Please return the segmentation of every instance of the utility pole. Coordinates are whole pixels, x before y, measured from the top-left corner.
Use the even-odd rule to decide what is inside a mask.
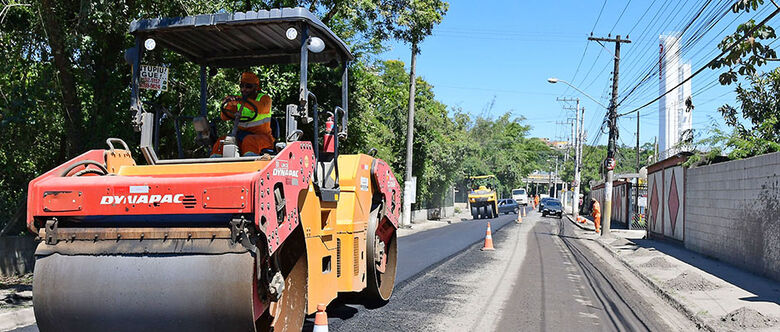
[[[558,190],[557,186],[558,176],[558,160],[559,160],[558,156],[556,156],[555,173],[553,180],[553,197],[557,198],[561,198],[557,195]]]
[[[607,156],[605,163],[607,167],[607,172],[605,182],[605,200],[603,216],[604,216],[601,236],[609,236],[611,223],[612,211],[612,202],[613,178],[614,174],[616,142],[618,133],[617,128],[617,106],[620,51],[621,43],[631,43],[627,38],[622,40],[619,34],[614,38],[606,38],[588,37],[588,40],[600,42],[615,42],[614,64],[613,75],[612,93],[608,117],[609,121],[609,136]]]
[[[403,217],[401,221],[402,226],[409,226],[411,223],[411,213],[412,211],[411,202],[417,190],[412,185],[412,167],[413,155],[412,151],[413,145],[414,123],[415,100],[416,92],[416,85],[415,76],[416,64],[417,44],[413,42],[412,47],[410,74],[410,86],[408,110],[406,156],[406,165],[405,184],[403,202]]]
[[[574,167],[574,186],[573,197],[571,207],[571,214],[576,219],[579,212],[579,190],[581,157],[582,123],[582,118],[584,118],[584,109],[582,107],[583,117],[580,117],[580,102],[579,98],[568,99],[566,98],[558,98],[555,100],[567,102],[575,101],[577,106],[573,108],[569,107],[564,107],[564,109],[573,110],[575,111],[574,131],[575,133],[573,136],[575,154]]]
[[[558,125],[571,125],[573,119],[567,117],[567,121],[556,121],[555,124]],[[568,162],[568,157],[569,149],[568,146],[566,152],[564,155],[564,163]],[[557,139],[555,140],[561,139],[563,138],[559,136],[555,138]],[[563,107],[565,109],[569,109],[571,108]],[[556,143],[560,144],[560,140]],[[553,148],[557,149],[559,148],[555,147]],[[571,138],[572,136],[573,138],[573,132],[572,134]]]
[[[638,196],[639,198],[639,184],[640,176],[639,178],[640,166],[640,121],[639,123],[640,115],[638,111],[636,115],[637,119],[636,127],[637,125],[636,138],[636,168],[637,176],[634,191],[635,196],[634,207],[634,215],[638,217],[639,213]],[[629,224],[629,229],[631,228]]]
[[[579,116],[578,137],[577,149],[575,158],[576,160],[575,175],[574,184],[575,200],[573,212],[575,219],[579,216],[579,198],[581,177],[582,153],[582,148],[584,141],[584,123],[585,107],[581,107],[581,115]]]

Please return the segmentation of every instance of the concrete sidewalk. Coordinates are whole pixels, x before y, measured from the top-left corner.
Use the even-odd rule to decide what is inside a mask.
[[[644,239],[645,230],[613,230],[610,237],[604,238],[595,234],[593,222],[589,219],[584,223],[576,222],[570,214],[566,217],[579,228],[582,236],[593,240],[621,262],[633,273],[676,308],[682,312],[702,329],[710,331],[777,331],[780,327],[780,283],[744,271],[731,265],[712,259],[685,249],[681,245],[660,241]]]

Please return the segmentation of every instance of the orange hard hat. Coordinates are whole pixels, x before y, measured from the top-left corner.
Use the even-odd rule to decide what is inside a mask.
[[[242,83],[246,83],[253,84],[257,86],[259,86],[259,79],[254,73],[250,72],[242,72],[240,82]]]

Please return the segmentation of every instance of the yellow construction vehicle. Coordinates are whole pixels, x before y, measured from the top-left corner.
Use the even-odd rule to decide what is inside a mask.
[[[394,287],[397,251],[396,231],[400,212],[400,187],[387,163],[369,154],[339,155],[339,140],[347,137],[348,65],[353,58],[347,46],[305,8],[288,8],[265,11],[137,20],[129,27],[137,42],[124,56],[132,67],[131,96],[132,123],[141,134],[140,148],[147,165],[137,165],[127,144],[120,139],[108,138],[108,150],[90,150],[29,182],[27,226],[42,239],[35,253],[34,311],[40,331],[301,331],[306,314],[314,313],[318,304],[328,304],[340,294],[359,293],[358,299],[373,306],[388,302]],[[248,68],[274,64],[300,64],[300,86],[293,103],[283,108],[284,126],[275,126],[276,146],[260,155],[242,153],[235,130],[221,141],[223,153],[216,158],[199,157],[172,159],[157,158],[158,127],[167,111],[152,111],[145,99],[163,91],[171,76],[170,68],[153,64],[173,56],[183,57],[200,66],[200,116],[176,117],[177,142],[181,143],[178,121],[192,121],[193,126],[184,128],[210,151],[216,138],[214,124],[207,121],[208,79],[226,67]],[[341,106],[331,111],[319,110],[316,97],[307,87],[308,62],[333,64],[341,75]]]
[[[470,190],[468,197],[472,216],[474,219],[485,218],[493,218],[498,216],[498,203],[497,193],[498,183],[497,179],[494,175],[470,176],[469,181]]]

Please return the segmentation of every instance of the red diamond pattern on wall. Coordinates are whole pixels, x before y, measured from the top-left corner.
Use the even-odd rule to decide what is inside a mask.
[[[670,183],[670,190],[668,203],[672,233],[674,233],[675,228],[678,214],[679,204],[679,200],[677,187],[675,175],[673,171]]]
[[[655,225],[658,219],[657,217],[658,215],[659,200],[657,188],[657,178],[656,181],[653,181],[653,185],[652,192],[650,200],[651,200],[650,205],[651,203],[651,213],[652,211],[651,220],[652,224]],[[655,178],[654,174],[653,177]]]

